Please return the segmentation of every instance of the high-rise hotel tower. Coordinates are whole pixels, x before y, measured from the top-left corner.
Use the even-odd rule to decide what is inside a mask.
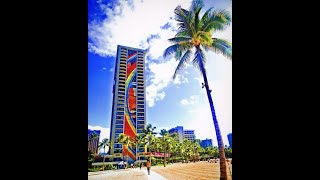
[[[144,152],[144,148],[130,147],[127,149],[122,147],[122,144],[117,142],[118,135],[122,133],[133,138],[138,134],[141,134],[146,124],[146,115],[145,104],[146,106],[145,91],[145,60],[146,50],[144,50],[128,47],[118,45],[117,50],[117,54],[114,74],[113,89],[113,103],[112,108],[110,136],[111,144],[109,153],[115,157],[114,161],[124,160],[128,152],[129,157],[129,161],[135,161],[139,152]]]

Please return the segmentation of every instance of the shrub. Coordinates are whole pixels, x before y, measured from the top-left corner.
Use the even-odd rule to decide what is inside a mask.
[[[107,164],[105,169],[110,170],[114,169],[115,167],[111,164]]]

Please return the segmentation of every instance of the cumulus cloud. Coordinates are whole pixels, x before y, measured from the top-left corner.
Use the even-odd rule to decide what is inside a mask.
[[[159,63],[153,62],[149,64],[149,68],[151,72],[150,76],[148,77],[149,79],[150,84],[147,86],[146,91],[146,97],[147,103],[149,107],[153,107],[154,106],[156,101],[162,100],[165,96],[165,94],[164,89],[170,84],[176,84],[187,83],[188,81],[189,80],[182,75],[178,75],[174,82],[172,79],[175,69],[178,63],[173,57],[172,59]]]
[[[184,106],[189,105],[193,105],[197,103],[198,103],[199,99],[197,95],[194,95],[190,96],[190,97],[186,99],[182,99],[180,102],[180,104]]]
[[[160,55],[163,51],[167,44],[166,40],[174,34],[172,27],[164,30],[161,27],[168,23],[173,22],[172,18],[174,15],[173,9],[180,4],[184,7],[189,7],[191,0],[161,0],[163,1],[155,0],[133,0],[131,1],[120,1],[113,4],[113,7],[100,3],[100,6],[108,17],[104,21],[100,22],[93,21],[89,23],[89,35],[90,41],[88,45],[91,52],[96,53],[102,56],[115,56],[117,45],[125,45],[145,49],[149,48],[151,56],[154,58]],[[160,37],[154,40],[148,41],[151,35],[159,35]],[[173,26],[176,23],[172,23]]]

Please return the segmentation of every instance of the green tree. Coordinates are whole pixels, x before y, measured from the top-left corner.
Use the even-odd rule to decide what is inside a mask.
[[[223,54],[226,58],[232,59],[232,47],[231,43],[225,40],[217,38],[212,38],[213,32],[222,31],[231,23],[231,16],[229,12],[223,9],[213,10],[213,8],[208,9],[201,18],[199,16],[200,12],[204,5],[202,0],[193,0],[193,1],[189,10],[184,9],[179,6],[174,9],[175,19],[178,23],[179,28],[177,33],[174,38],[168,40],[174,44],[168,47],[164,52],[164,57],[174,54],[176,59],[179,61],[178,65],[173,76],[173,80],[181,70],[190,60],[193,48],[195,51],[193,62],[194,66],[199,69],[205,82],[201,84],[203,89],[205,87],[210,106],[211,111],[220,153],[220,179],[227,180],[226,161],[223,141],[222,139],[219,125],[217,119],[207,78],[205,66],[206,60],[204,50],[207,51],[209,50],[214,52]]]
[[[93,132],[88,138],[88,142],[91,141],[92,141],[99,138],[98,134],[94,131]]]
[[[138,150],[141,146],[144,147],[145,147],[146,143],[147,143],[145,137],[142,135],[138,134],[135,138],[135,142],[138,148]],[[138,155],[138,160],[140,160],[139,157]]]
[[[167,130],[166,129],[162,129],[160,132],[160,134],[162,137],[162,142],[164,153],[164,167],[166,167],[166,147],[168,142],[167,139],[169,138],[169,134]]]
[[[128,152],[129,146],[135,146],[134,140],[130,138],[131,137],[124,134],[122,132],[117,139],[118,142],[122,144],[122,147],[127,149],[127,151],[125,152],[127,152],[125,156],[126,156],[126,167],[127,169],[129,165],[128,162],[128,156],[129,156]]]
[[[174,137],[169,136],[167,139],[166,137],[167,149],[168,154],[170,154],[170,159],[168,156],[168,161],[169,163],[171,158],[171,163],[173,163],[173,153],[171,152],[174,152],[177,142]]]
[[[104,172],[105,164],[104,166],[105,160],[105,148],[108,146],[110,146],[110,142],[109,142],[108,138],[103,139],[101,142],[100,142],[98,146],[100,150],[102,147],[104,149],[103,158],[103,170]]]
[[[93,155],[92,151],[88,150],[88,168],[92,168],[92,164],[94,161],[94,153]]]
[[[152,127],[151,123],[150,125],[149,123],[142,132],[143,134],[143,135],[147,141],[148,142],[148,146],[149,160],[151,164],[151,155],[150,146],[152,142],[155,138],[155,134],[157,134],[157,133],[153,131],[157,128],[156,127]]]

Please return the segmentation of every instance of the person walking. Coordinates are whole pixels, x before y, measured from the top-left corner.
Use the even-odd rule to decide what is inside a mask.
[[[143,163],[140,163],[140,171],[142,167],[142,165]]]
[[[150,174],[150,170],[151,164],[149,160],[146,164],[147,169],[148,173],[149,176]]]

